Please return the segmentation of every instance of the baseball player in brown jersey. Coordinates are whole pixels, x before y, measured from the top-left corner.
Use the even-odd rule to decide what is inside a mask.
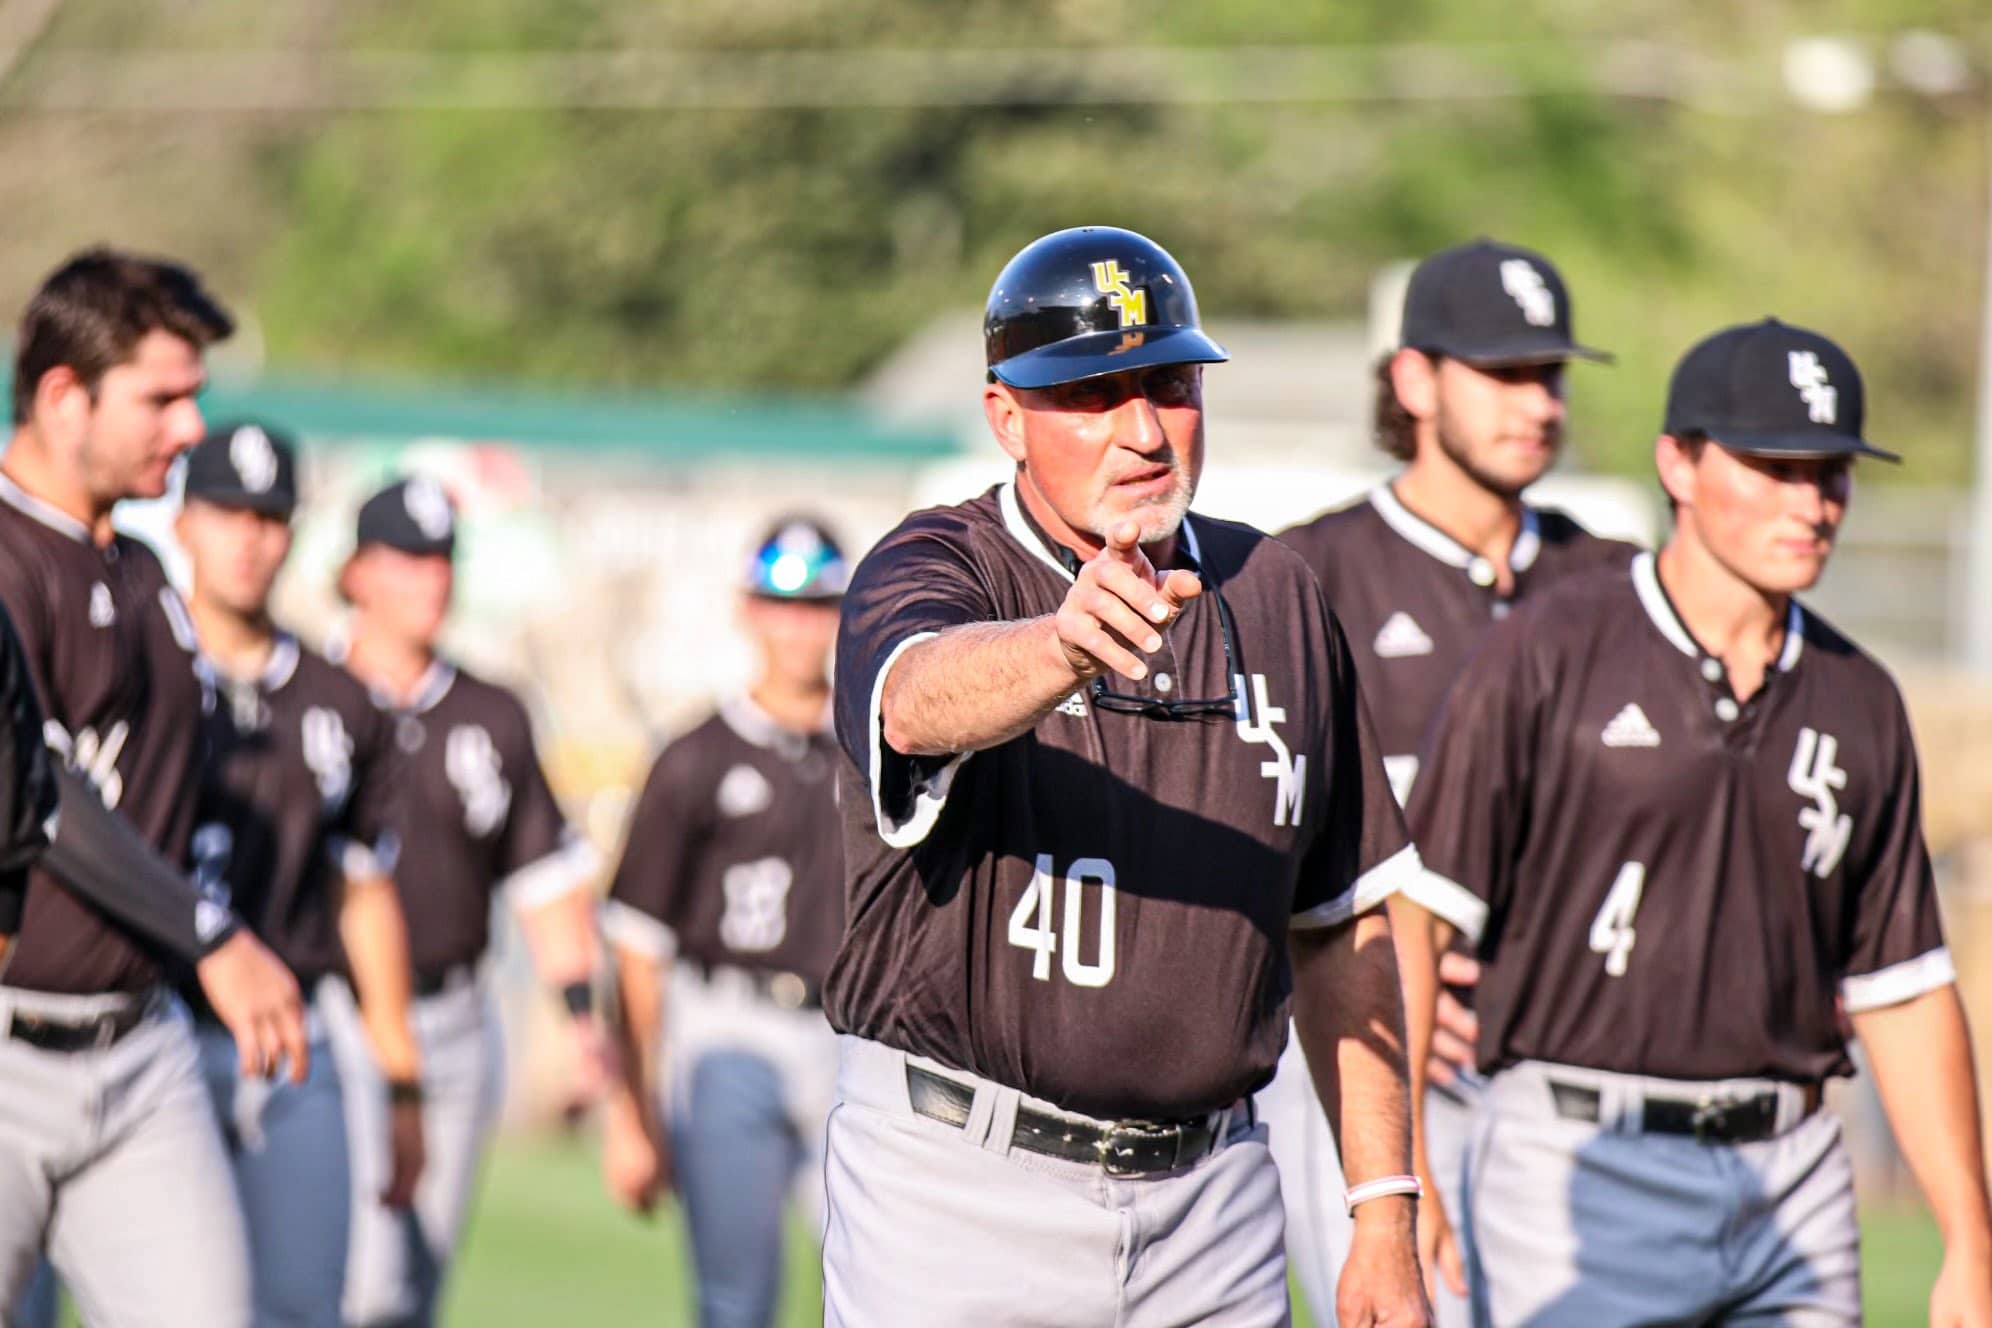
[[[1405,468],[1362,500],[1285,531],[1280,537],[1306,559],[1348,634],[1394,790],[1401,802],[1416,776],[1418,744],[1456,673],[1490,627],[1526,598],[1578,572],[1630,561],[1633,546],[1593,537],[1565,514],[1528,505],[1521,494],[1550,468],[1563,441],[1565,365],[1571,358],[1605,358],[1574,341],[1570,300],[1561,275],[1545,257],[1524,248],[1482,240],[1434,254],[1416,267],[1406,291],[1399,348],[1377,365],[1376,441]],[[1318,1323],[1333,1323],[1334,1282],[1349,1236],[1340,1166],[1297,1039],[1290,1039],[1275,1082],[1260,1099],[1282,1178],[1289,1258]],[[1469,1071],[1434,1085],[1424,1097],[1425,1135],[1433,1155],[1420,1171],[1457,1209],[1458,1177],[1478,1084]],[[1468,1315],[1459,1261],[1435,1205],[1420,1220],[1421,1243],[1440,1328],[1464,1328]]]
[[[207,686],[201,809],[191,843],[196,882],[239,914],[285,960],[308,996],[350,972],[376,1062],[390,1084],[419,1084],[419,1057],[409,1022],[409,957],[401,907],[389,876],[398,842],[393,822],[399,795],[392,725],[352,677],[304,647],[269,617],[269,594],[290,547],[297,488],[294,445],[276,429],[244,423],[216,429],[189,454],[176,535],[190,562],[189,606],[200,645],[197,667]],[[257,1324],[338,1327],[348,1244],[350,1171],[340,1088],[318,1009],[311,1009],[312,1065],[305,1083],[272,1089],[236,1074],[233,1040],[191,992],[209,1085],[232,1158],[249,1235]],[[407,1206],[422,1164],[420,1104],[398,1095],[388,1142],[393,1161],[384,1203]]]
[[[260,1076],[285,1063],[298,1081],[310,1068],[296,981],[232,914],[167,865],[184,859],[197,808],[201,704],[189,617],[150,549],[114,531],[109,518],[118,500],[162,495],[172,461],[201,436],[202,348],[228,333],[230,321],[185,268],[100,250],[77,255],[49,278],[29,304],[16,345],[13,435],[0,468],[0,603],[14,623],[53,746],[64,760],[61,826],[30,883],[0,997],[0,1305],[12,1305],[46,1251],[92,1324],[249,1325],[251,1317],[245,1234],[226,1158],[204,1086],[188,1013],[163,980],[172,959],[192,963],[206,998],[235,1036],[241,1069]]]
[[[1408,814],[1430,876],[1419,897],[1438,911],[1437,943],[1457,928],[1481,953],[1479,1064],[1493,1078],[1470,1144],[1462,1229],[1479,1324],[1859,1323],[1861,1308],[1853,1176],[1836,1119],[1819,1111],[1822,1081],[1850,1071],[1836,1003],[1865,1046],[1898,1139],[1945,1232],[1946,1256],[1930,1305],[1940,1328],[1992,1323],[1992,1250],[1970,1049],[1920,827],[1916,752],[1897,687],[1882,668],[1793,597],[1819,578],[1846,507],[1855,457],[1895,458],[1863,441],[1862,379],[1846,353],[1822,335],[1771,320],[1718,332],[1689,351],[1675,371],[1655,460],[1675,517],[1664,549],[1538,595],[1492,631],[1451,692],[1429,741]]]
[[[407,922],[416,996],[413,1014],[421,1064],[421,1083],[390,1085],[376,1069],[360,1015],[338,983],[328,987],[324,1006],[346,1098],[354,1184],[354,1222],[345,1301],[349,1324],[433,1324],[443,1278],[463,1223],[503,1088],[498,1024],[478,981],[495,897],[503,887],[522,921],[539,975],[562,993],[589,1092],[606,1076],[606,1042],[593,1014],[589,978],[596,958],[591,884],[599,855],[569,827],[540,766],[526,710],[516,697],[441,658],[436,648],[452,592],[457,514],[446,492],[430,478],[418,477],[393,484],[365,501],[358,514],[356,547],[339,583],[354,612],[339,655],[392,724],[402,764],[401,842],[393,874]],[[381,1198],[391,1182],[388,1114],[393,1103],[420,1097],[427,1159],[411,1211],[395,1210]]]
[[[752,1328],[773,1323],[781,1280],[783,1215],[792,1188],[820,1224],[821,1137],[836,1078],[837,1042],[822,1014],[821,989],[843,930],[842,826],[835,798],[839,756],[829,728],[829,657],[849,568],[834,538],[818,522],[798,517],[779,521],[758,546],[747,573],[743,623],[761,658],[754,685],[663,750],[645,783],[604,913],[604,933],[617,947],[626,1038],[621,1057],[627,1081],[608,1103],[604,1175],[620,1202],[647,1211],[666,1175],[683,1201],[697,1274],[698,1322],[706,1328]],[[659,1065],[669,1080],[659,1100]]]
[[[1286,1324],[1289,1316],[1278,1182],[1250,1097],[1270,1079],[1294,1015],[1343,1146],[1357,1228],[1338,1299],[1345,1325],[1428,1323],[1416,1258],[1398,977],[1382,902],[1416,869],[1359,695],[1349,649],[1312,576],[1291,549],[1248,527],[1186,514],[1203,462],[1201,366],[1227,357],[1200,329],[1189,279],[1166,251],[1134,232],[1086,226],[1031,243],[999,275],[987,304],[985,417],[1017,468],[1015,479],[965,504],[913,514],[865,558],[845,599],[836,670],[837,728],[849,762],[844,773],[849,924],[825,994],[844,1058],[827,1144],[826,1319],[831,1325],[901,1323],[1036,1325]]]

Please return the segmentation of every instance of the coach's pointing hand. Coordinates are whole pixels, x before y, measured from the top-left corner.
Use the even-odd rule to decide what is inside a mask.
[[[300,991],[295,978],[277,957],[244,927],[198,963],[196,973],[211,1007],[236,1041],[243,1073],[252,1078],[274,1077],[287,1061],[291,1082],[301,1084],[309,1071],[309,1056]]]
[[[1067,664],[1083,680],[1112,670],[1138,682],[1149,672],[1139,655],[1161,650],[1162,636],[1188,602],[1202,592],[1202,581],[1193,573],[1179,569],[1160,575],[1139,546],[1139,526],[1130,519],[1109,532],[1104,550],[1081,568],[1055,617],[1058,640]]]

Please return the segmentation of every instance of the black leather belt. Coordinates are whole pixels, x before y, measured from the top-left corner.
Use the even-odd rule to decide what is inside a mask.
[[[1642,1098],[1642,1132],[1692,1137],[1704,1143],[1736,1144],[1765,1141],[1778,1135],[1779,1093],[1769,1091],[1746,1095],[1710,1094],[1694,1099],[1653,1095]],[[1597,1088],[1552,1078],[1549,1082],[1557,1113],[1567,1119],[1598,1123],[1602,1117],[1602,1094]],[[1821,1090],[1817,1084],[1804,1085],[1801,1119],[1809,1117],[1820,1106]]]
[[[475,984],[475,966],[468,964],[456,964],[431,973],[415,973],[412,985],[413,995],[419,998],[430,998],[459,987]]]
[[[1033,1153],[1101,1167],[1112,1176],[1142,1176],[1160,1174],[1191,1166],[1213,1153],[1224,1141],[1220,1131],[1228,1122],[1228,1113],[1216,1113],[1192,1120],[1176,1122],[1132,1120],[1096,1125],[1022,1107],[1018,1108],[1010,1145]],[[918,1114],[960,1129],[967,1124],[975,1097],[975,1088],[910,1064],[906,1071],[910,1106]]]
[[[145,1021],[152,1007],[151,1000],[139,999],[128,1007],[97,1017],[79,1021],[51,1019],[18,1011],[10,1015],[7,1031],[8,1037],[45,1051],[64,1053],[105,1049],[115,1044]]]

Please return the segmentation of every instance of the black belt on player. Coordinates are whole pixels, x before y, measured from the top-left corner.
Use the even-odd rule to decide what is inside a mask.
[[[1770,1091],[1749,1094],[1709,1094],[1695,1098],[1649,1095],[1642,1098],[1642,1132],[1690,1137],[1705,1143],[1739,1144],[1764,1141],[1778,1136],[1780,1093]],[[1597,1088],[1551,1078],[1549,1082],[1557,1113],[1567,1119],[1596,1123],[1602,1120],[1602,1094]],[[1802,1119],[1811,1115],[1821,1103],[1821,1090],[1818,1084],[1803,1085]]]
[[[19,1011],[12,1012],[8,1022],[7,1035],[12,1039],[45,1051],[64,1053],[105,1049],[114,1045],[144,1022],[153,1007],[152,999],[140,997],[126,1007],[103,1015],[81,1020],[54,1019]]]
[[[780,970],[758,969],[726,964],[713,964],[688,956],[683,961],[687,968],[703,980],[711,982],[723,975],[731,974],[749,983],[757,994],[783,1009],[793,1010],[822,1008],[821,987],[796,973]]]
[[[1230,1117],[1225,1111],[1185,1121],[1128,1120],[1094,1125],[1020,1106],[1017,1111],[1010,1146],[1042,1155],[1100,1167],[1114,1176],[1144,1176],[1170,1172],[1196,1164],[1221,1146]],[[960,1129],[967,1124],[975,1097],[975,1088],[909,1063],[906,1072],[910,1106],[918,1114]]]
[[[413,995],[418,998],[430,998],[458,988],[474,984],[476,976],[474,964],[463,963],[453,965],[427,973],[418,972],[414,976],[412,986]]]

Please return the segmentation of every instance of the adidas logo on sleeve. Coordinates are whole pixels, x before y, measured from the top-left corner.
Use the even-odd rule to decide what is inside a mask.
[[[1435,650],[1434,641],[1405,611],[1397,611],[1389,617],[1378,632],[1373,642],[1374,653],[1380,658],[1400,658],[1429,655]]]
[[[1614,748],[1631,747],[1650,748],[1660,746],[1661,736],[1652,725],[1638,704],[1629,702],[1607,723],[1602,732],[1603,745]]]

